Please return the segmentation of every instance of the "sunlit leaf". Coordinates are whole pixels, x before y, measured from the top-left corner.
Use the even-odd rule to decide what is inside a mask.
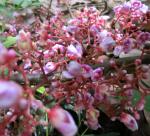
[[[4,42],[3,45],[8,48],[12,46],[16,43],[17,39],[16,37],[8,36]]]
[[[38,93],[43,94],[45,92],[45,88],[46,87],[42,86],[38,88],[37,91]]]

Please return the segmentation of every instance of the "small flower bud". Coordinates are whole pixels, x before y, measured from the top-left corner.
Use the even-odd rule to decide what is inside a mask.
[[[50,122],[54,128],[55,127],[63,136],[75,136],[75,135],[77,131],[77,127],[71,115],[70,114],[70,113],[63,109],[59,107],[55,107],[53,108],[48,111],[48,115]]]
[[[144,72],[144,73],[148,71],[150,69],[148,65],[142,65],[141,68],[142,72]]]
[[[134,117],[129,114],[123,112],[122,114],[121,112],[120,120],[123,124],[124,123],[125,126],[131,130],[134,131],[138,130],[138,126],[137,122]]]
[[[137,59],[136,58],[135,63],[136,66],[141,65],[142,62],[141,59]]]
[[[23,90],[21,86],[12,81],[0,81],[0,108],[5,108],[3,109],[7,108],[11,108],[10,107],[15,105],[18,101],[20,98],[22,94]]]

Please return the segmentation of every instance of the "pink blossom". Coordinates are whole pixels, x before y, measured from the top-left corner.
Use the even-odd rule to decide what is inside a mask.
[[[136,106],[137,110],[141,111],[142,110],[144,109],[145,101],[145,99],[143,97],[137,104]]]
[[[20,85],[19,85],[12,81],[0,81],[0,108],[10,108],[10,107],[15,105],[17,103],[23,92],[23,90]]]
[[[98,68],[92,71],[94,72],[91,73],[91,77],[92,81],[97,81],[102,77],[103,73],[103,68]]]
[[[96,25],[95,24],[90,27],[90,31],[94,34],[98,34],[100,32],[100,28]]]
[[[100,127],[101,127],[99,123],[98,124],[99,111],[93,108],[91,108],[87,110],[86,115],[87,123],[90,128],[94,130],[96,130]]]
[[[72,75],[67,71],[63,71],[62,73],[62,77],[67,79],[71,79],[75,77]]]
[[[78,44],[72,44],[67,47],[67,56],[71,57],[72,58],[81,58],[83,54],[82,47],[81,45],[77,43]]]
[[[54,128],[55,127],[63,136],[74,136],[77,132],[77,127],[71,115],[70,114],[70,113],[63,109],[57,106],[58,107],[55,107],[48,111],[48,115],[50,122]]]
[[[124,4],[120,10],[120,13],[123,14],[128,15],[129,14],[131,10],[130,11],[131,8],[129,4]]]
[[[138,0],[132,0],[131,3],[133,11],[134,10],[138,10],[144,13],[146,13],[148,10],[148,5],[147,7],[144,3],[143,5],[142,2]]]
[[[86,64],[82,64],[82,76],[86,78],[92,77],[91,76],[91,75],[93,71],[93,70],[90,66]]]
[[[68,65],[67,66],[67,72],[65,69],[62,73],[62,77],[67,79],[71,79],[78,76],[81,76],[82,72],[82,69],[81,64],[80,64],[76,61],[70,61]]]
[[[57,52],[64,53],[65,51],[65,47],[63,45],[59,44],[55,44],[52,48],[52,51],[56,52],[59,53]]]
[[[67,64],[67,68],[68,72],[74,76],[78,76],[81,75],[82,71],[82,69],[81,64],[80,64],[76,61],[70,61],[68,65]]]
[[[148,6],[147,7],[144,3],[143,5],[140,9],[140,11],[144,13],[144,14],[147,13],[148,9],[149,9]]]
[[[22,52],[31,50],[33,46],[32,43],[31,38],[30,40],[31,36],[30,32],[25,32],[24,30],[20,30],[19,33],[19,35],[17,37],[17,47],[18,47],[21,52],[22,50]]]
[[[107,30],[101,30],[103,31],[99,32],[99,36],[101,40],[102,39],[106,37],[110,34]]]
[[[31,65],[31,60],[30,59],[26,59],[24,62],[24,69],[28,69],[31,68],[32,64]]]
[[[136,10],[141,8],[143,5],[141,2],[142,1],[136,0],[132,0],[131,3],[132,9]]]
[[[121,112],[120,120],[123,124],[124,123],[125,126],[131,130],[134,131],[138,130],[138,126],[137,122],[134,117],[129,114],[123,112],[122,114]]]
[[[57,65],[57,64],[53,62],[49,62],[43,67],[44,69],[45,74],[48,74],[54,71],[55,69],[56,71]]]
[[[123,50],[125,53],[129,53],[127,52],[131,51],[132,47],[134,46],[133,39],[129,38],[127,39],[125,39],[123,45]]]
[[[78,27],[74,25],[70,25],[68,26],[64,26],[63,29],[68,32],[68,33],[73,34],[78,30]]]
[[[114,49],[113,53],[115,56],[119,56],[122,51],[123,51],[123,47],[121,46],[116,46]]]
[[[140,47],[142,45],[147,41],[150,41],[150,33],[148,32],[141,32],[137,37],[137,41]]]
[[[105,96],[108,96],[109,95],[108,90],[109,90],[109,86],[106,84],[102,84],[100,85],[95,88],[95,92],[94,96],[97,100],[102,101],[107,97]]]
[[[5,58],[8,52],[8,51],[0,42],[0,65],[5,63],[6,58]]]
[[[115,45],[115,42],[112,37],[108,36],[109,37],[104,37],[101,42],[100,45],[100,46],[104,52],[107,52],[111,50],[113,48],[111,47]]]
[[[22,41],[26,41],[30,39],[31,35],[29,32],[25,32],[23,29],[19,31],[18,39],[20,39]]]

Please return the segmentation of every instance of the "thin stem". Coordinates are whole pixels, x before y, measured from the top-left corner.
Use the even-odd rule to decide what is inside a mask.
[[[87,127],[83,133],[82,132],[81,136],[85,136],[84,135],[87,131],[89,128]]]

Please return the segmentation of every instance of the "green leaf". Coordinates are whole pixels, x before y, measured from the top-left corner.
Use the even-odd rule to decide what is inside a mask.
[[[21,5],[22,8],[25,8],[32,5],[32,0],[24,0]]]
[[[42,4],[39,2],[34,2],[33,1],[32,6],[37,7],[38,7]]]
[[[11,47],[12,46],[16,43],[17,39],[17,38],[12,36],[8,36],[4,42],[3,45],[7,48]]]
[[[148,95],[147,97],[146,95],[145,102],[146,100],[145,106],[145,110],[149,112],[150,112],[150,95]]]
[[[0,5],[1,5],[5,6],[7,0],[0,0]]]
[[[132,103],[134,107],[138,101],[139,101],[141,96],[139,91],[138,90],[134,90],[132,102]]]
[[[45,88],[46,87],[42,86],[38,88],[37,91],[38,93],[43,94],[45,92]]]
[[[5,70],[4,68],[4,72],[5,76],[8,76],[9,71],[7,67]]]
[[[12,1],[14,5],[21,5],[22,2],[26,0],[14,0]]]

